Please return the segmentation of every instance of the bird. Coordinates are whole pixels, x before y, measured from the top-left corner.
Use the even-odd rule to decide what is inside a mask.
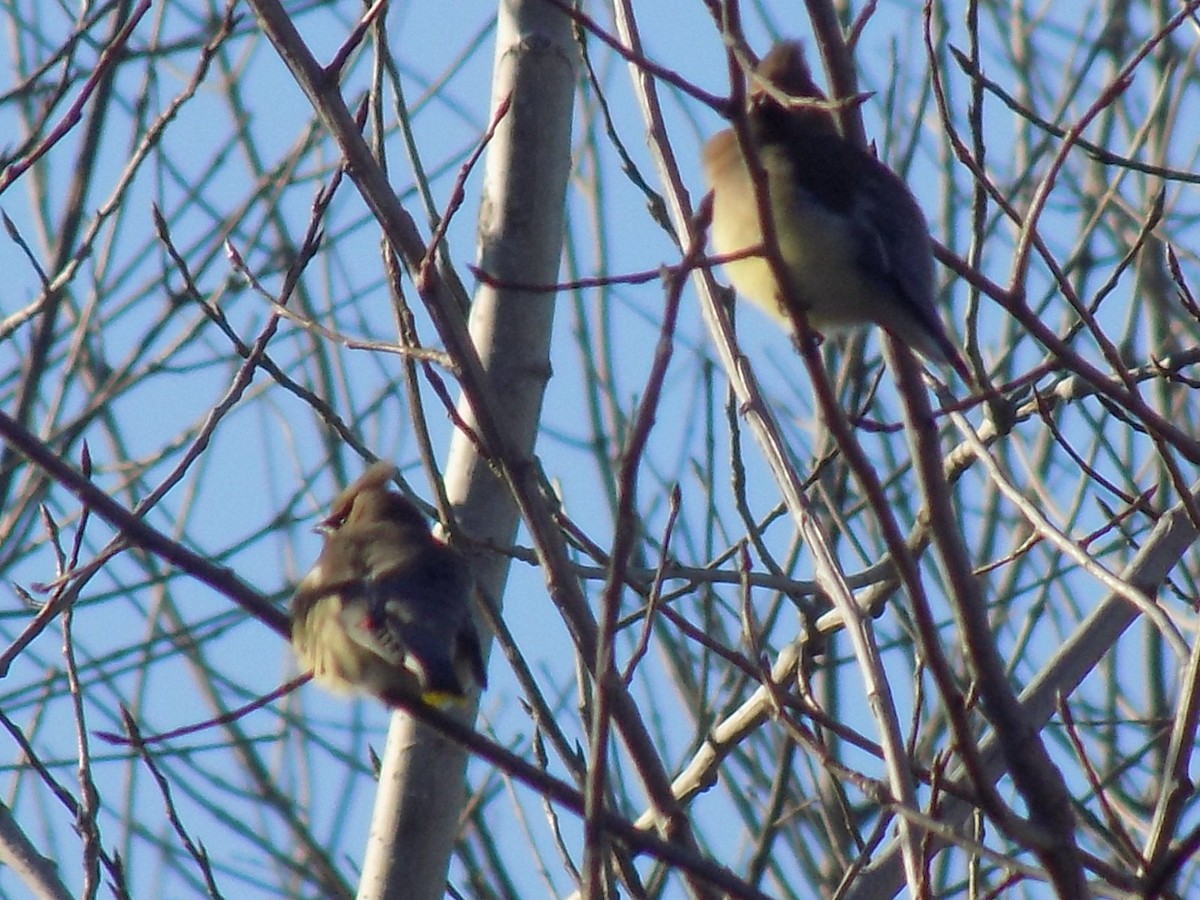
[[[923,211],[903,180],[872,154],[842,137],[829,108],[802,101],[827,101],[813,81],[800,41],[781,41],[756,66],[747,96],[746,122],[749,140],[765,173],[774,231],[791,290],[781,290],[764,255],[759,203],[748,164],[732,127],[709,138],[701,152],[706,179],[713,193],[711,241],[719,255],[752,254],[722,265],[737,291],[794,330],[798,304],[812,329],[820,332],[840,330],[873,322],[932,361],[950,365],[970,383],[969,371],[947,334],[934,305],[932,241]]]
[[[317,562],[298,584],[290,606],[291,642],[301,668],[323,686],[340,693],[367,693],[394,707],[420,700],[442,709],[465,700],[473,686],[484,689],[487,681],[480,640],[470,608],[474,585],[467,560],[453,548],[434,537],[418,507],[387,486],[397,470],[381,460],[336,496],[329,514],[317,525],[325,540]]]

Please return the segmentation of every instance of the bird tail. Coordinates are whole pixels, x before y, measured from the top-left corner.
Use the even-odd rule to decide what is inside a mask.
[[[410,654],[404,663],[417,677],[421,686],[421,697],[426,703],[442,708],[465,701],[467,692],[452,660],[446,657],[435,659],[418,659]]]

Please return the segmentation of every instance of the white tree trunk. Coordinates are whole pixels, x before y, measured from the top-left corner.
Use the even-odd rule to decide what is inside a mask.
[[[509,97],[512,103],[488,149],[479,227],[479,266],[500,280],[545,285],[557,279],[563,234],[564,198],[570,167],[571,118],[578,58],[566,17],[542,0],[500,3],[491,109]],[[359,898],[438,898],[444,895],[449,858],[460,826],[466,753],[403,713],[396,713],[391,724],[359,892]],[[525,457],[533,452],[547,379],[555,294],[495,289],[484,285],[479,288],[471,307],[470,332],[494,395],[502,398],[510,448]],[[446,468],[446,490],[463,531],[473,539],[503,545],[513,542],[519,515],[508,490],[462,431],[455,431]],[[475,572],[480,588],[491,598],[501,598],[508,570],[507,560],[494,555],[477,560]],[[460,402],[459,414],[470,426],[476,421],[468,403]]]

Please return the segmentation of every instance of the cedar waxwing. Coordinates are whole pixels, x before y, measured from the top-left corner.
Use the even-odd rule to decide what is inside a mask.
[[[424,518],[414,505],[386,485],[395,472],[393,465],[377,462],[335,499],[329,516],[319,524],[326,542],[316,564],[300,583],[291,604],[291,640],[302,670],[310,671],[317,682],[337,691],[367,691],[390,705],[398,705],[401,698],[420,698],[439,707],[464,697],[472,684],[486,687],[486,673],[470,607],[473,584],[466,559],[432,535]]]
[[[841,137],[828,108],[786,105],[781,96],[826,100],[811,78],[799,41],[778,42],[756,68],[747,100],[747,131],[767,177],[767,188],[780,255],[792,281],[790,294],[779,290],[763,254],[724,264],[728,277],[739,292],[792,327],[786,302],[802,303],[810,326],[818,331],[875,322],[931,360],[952,365],[968,382],[971,378],[955,346],[950,342],[934,307],[932,244],[923,212],[902,180],[871,154]],[[764,242],[753,182],[733,129],[718,132],[703,148],[703,161],[707,180],[714,193],[711,237],[715,248],[721,255],[753,250]]]

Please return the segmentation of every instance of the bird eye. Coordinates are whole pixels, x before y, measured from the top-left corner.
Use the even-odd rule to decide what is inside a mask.
[[[320,521],[315,529],[320,533],[327,534],[337,530],[344,525],[347,517],[345,513],[338,512]]]

